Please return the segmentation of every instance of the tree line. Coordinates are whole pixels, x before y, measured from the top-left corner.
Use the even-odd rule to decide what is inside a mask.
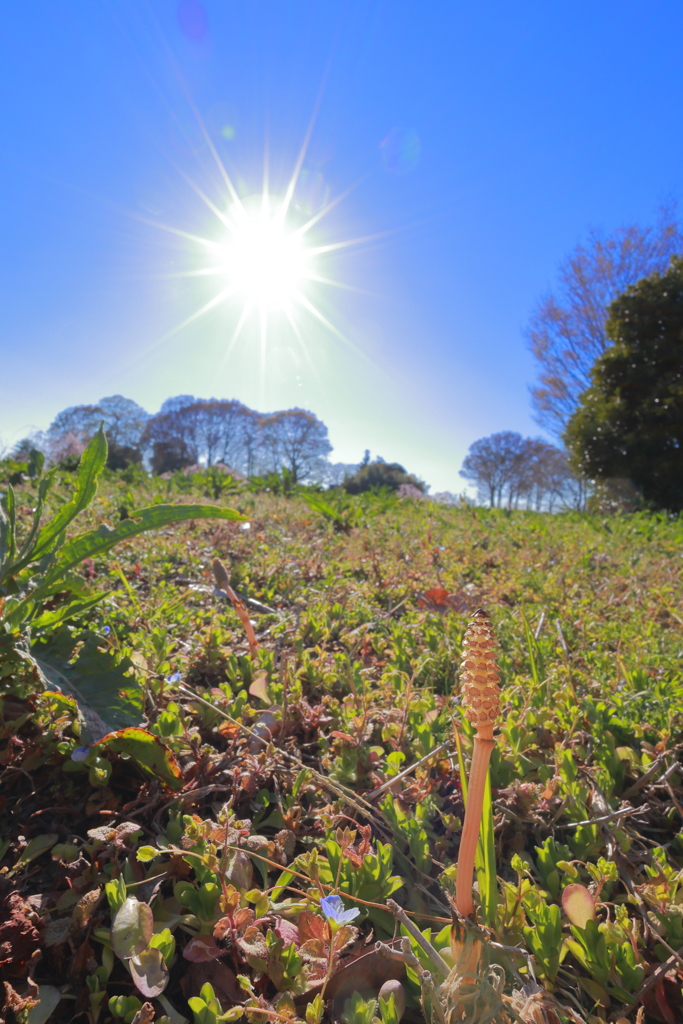
[[[328,456],[332,449],[326,425],[311,412],[296,408],[264,415],[236,400],[200,399],[186,394],[167,399],[153,416],[132,400],[116,394],[91,405],[72,406],[60,412],[45,432],[32,435],[14,447],[13,459],[29,461],[33,452],[40,450],[51,464],[74,470],[86,445],[103,422],[108,440],[108,468],[120,470],[139,463],[156,475],[163,475],[195,467],[215,467],[249,478],[282,474],[291,486],[303,483],[343,487],[351,494],[383,487],[396,491],[407,487],[418,497],[428,488],[398,463],[387,463],[379,456],[372,461],[368,450],[360,464],[330,462]]]
[[[341,472],[326,460],[332,449],[326,425],[312,413],[298,408],[263,415],[236,400],[200,399],[187,395],[166,399],[157,415],[151,415],[131,399],[115,394],[95,404],[69,407],[58,414],[46,432],[21,441],[14,453],[15,457],[27,456],[31,447],[40,447],[52,463],[75,466],[89,440],[103,421],[109,444],[108,467],[117,470],[143,461],[154,474],[162,474],[200,465],[221,466],[235,473],[251,477],[286,470],[294,483]],[[343,470],[356,470],[354,465]]]

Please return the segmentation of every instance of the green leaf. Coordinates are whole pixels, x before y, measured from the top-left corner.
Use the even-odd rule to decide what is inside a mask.
[[[112,731],[137,723],[141,720],[143,712],[142,689],[133,677],[124,674],[132,668],[130,660],[124,659],[117,664],[113,655],[98,650],[96,637],[88,634],[76,659],[72,661],[75,647],[82,637],[62,628],[45,642],[33,645],[32,655],[51,688],[58,688],[74,697],[85,720],[91,739],[97,741]]]
[[[143,846],[138,848],[136,855],[137,860],[143,863],[146,863],[154,859],[160,855],[161,851],[152,846]]]
[[[129,896],[116,913],[111,926],[111,940],[114,951],[119,958],[124,960],[130,959],[146,950],[153,933],[153,914],[151,909],[148,905],[137,900],[135,896]]]
[[[98,750],[105,748],[114,752],[125,754],[130,757],[156,777],[162,780],[171,790],[182,789],[183,781],[180,769],[172,752],[162,744],[158,737],[141,728],[126,728],[109,735],[93,746]]]
[[[51,611],[45,612],[32,621],[31,627],[34,632],[48,630],[70,619],[85,613],[97,604],[106,596],[106,592],[101,592],[87,598],[74,600],[66,603]]]
[[[13,487],[9,484],[4,503],[5,507],[4,512],[0,503],[0,568],[6,562],[10,562],[14,557],[16,546],[16,516],[15,497]]]
[[[41,475],[45,461],[45,453],[33,447],[31,447],[28,463],[28,474],[31,479],[36,479]]]
[[[485,924],[490,927],[495,927],[497,911],[498,889],[496,867],[495,844],[493,811],[490,776],[490,771],[487,771],[484,794],[480,832],[475,858],[475,865],[479,885],[482,916]]]
[[[14,870],[20,869],[53,847],[56,843],[59,837],[57,834],[43,834],[34,838],[23,851],[15,866]]]
[[[105,465],[107,456],[107,444],[102,425],[82,454],[78,470],[75,490],[71,501],[64,505],[43,528],[39,533],[33,549],[23,560],[24,564],[38,560],[51,551],[58,542],[60,535],[76,517],[79,513],[89,506],[97,492],[97,481]]]
[[[8,557],[8,552],[10,541],[10,520],[0,502],[0,580],[3,576],[2,569]]]
[[[62,547],[57,558],[48,571],[46,581],[50,581],[71,569],[86,558],[100,556],[115,545],[147,531],[164,527],[177,522],[198,519],[216,519],[242,521],[248,518],[235,510],[208,505],[164,505],[160,504],[134,511],[113,529],[104,523],[96,530],[76,536]]]
[[[56,469],[52,469],[39,484],[37,501],[32,526],[30,531],[23,543],[19,555],[19,560],[23,559],[32,552],[34,541],[40,526],[40,521],[45,501],[54,481]],[[14,566],[12,571],[17,571],[22,567],[20,563],[18,567]]]

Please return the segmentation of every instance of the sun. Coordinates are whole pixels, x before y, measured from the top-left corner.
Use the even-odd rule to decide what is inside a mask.
[[[256,321],[260,338],[260,360],[262,377],[265,372],[270,325],[280,333],[285,318],[306,360],[312,365],[304,328],[306,318],[311,318],[357,354],[365,354],[323,314],[313,296],[320,286],[362,291],[327,275],[322,269],[327,257],[346,249],[374,242],[387,233],[342,240],[314,241],[321,221],[350,194],[358,182],[313,209],[306,203],[299,204],[297,190],[315,119],[315,111],[283,195],[274,194],[269,187],[268,163],[265,159],[261,191],[246,198],[239,193],[220,157],[210,135],[197,111],[193,108],[203,138],[222,180],[222,194],[212,199],[197,182],[180,168],[175,168],[216,219],[216,229],[200,236],[178,227],[137,215],[137,219],[182,239],[189,252],[194,251],[194,268],[166,274],[168,278],[200,278],[215,279],[217,287],[213,295],[158,340],[159,344],[220,307],[226,310],[232,329],[226,336],[221,366],[225,364],[250,319]]]
[[[306,245],[301,232],[291,224],[284,200],[265,193],[232,203],[225,221],[227,229],[224,243],[219,252],[219,262],[231,292],[240,296],[248,303],[263,310],[280,311],[290,309],[313,271],[313,250]]]

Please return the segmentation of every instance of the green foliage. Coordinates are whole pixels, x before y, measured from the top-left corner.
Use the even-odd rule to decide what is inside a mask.
[[[337,532],[349,532],[354,524],[354,507],[342,491],[338,491],[334,496],[329,495],[324,497],[320,494],[312,492],[303,492],[302,496],[310,509],[320,514],[332,527]]]
[[[143,692],[132,674],[133,664],[128,658],[117,658],[112,654],[101,649],[102,639],[91,633],[81,633],[64,629],[55,632],[46,639],[35,643],[31,652],[48,685],[74,697],[84,715],[85,723],[83,740],[101,739],[107,732],[140,723],[143,712]]]
[[[612,344],[594,364],[591,386],[582,394],[580,406],[569,421],[565,437],[576,464],[585,475],[601,479],[624,478],[631,482],[650,506],[676,511],[683,508],[683,258],[675,257],[666,273],[653,275],[640,281],[612,303],[606,329]]]
[[[454,883],[464,795],[451,721],[456,717],[465,770],[472,730],[459,720],[457,668],[470,607],[482,602],[490,612],[499,641],[504,710],[491,763],[491,802],[485,809],[474,902],[496,941],[527,953],[540,984],[589,1021],[597,999],[616,1017],[645,976],[683,944],[681,825],[675,802],[683,804],[677,747],[683,740],[680,622],[681,524],[673,519],[640,513],[605,519],[399,503],[393,494],[342,497],[353,511],[354,530],[325,529],[299,489],[286,495],[242,490],[240,502],[251,523],[188,519],[124,537],[118,548],[70,565],[68,580],[0,632],[0,757],[14,788],[3,812],[2,868],[22,894],[51,893],[41,926],[64,962],[87,925],[91,952],[74,979],[87,1013],[130,1023],[143,1001],[153,998],[172,1024],[189,1015],[177,984],[188,969],[217,972],[191,1012],[208,1020],[291,1016],[322,1024],[337,972],[368,939],[393,936],[395,922],[382,905],[392,893],[446,961],[450,954],[446,898]],[[158,509],[182,493],[183,508],[196,507],[209,485],[205,477],[176,482],[106,470],[92,503],[80,512],[82,534],[96,534],[102,523],[126,526],[119,510]],[[5,613],[30,600],[72,539],[73,520],[53,552],[4,579]],[[227,562],[231,584],[247,597],[260,648],[250,654],[239,618],[215,592],[210,566],[214,556]],[[43,478],[24,475],[3,510],[15,518],[16,560],[30,531]],[[133,897],[140,920],[139,952],[120,960],[112,945],[112,921]],[[73,500],[75,479],[56,473],[36,533]],[[330,934],[320,898],[333,892],[359,916]],[[378,1000],[370,1024],[397,1024],[378,986],[362,990],[362,1004]],[[329,995],[302,1008],[298,995],[321,984],[329,972]],[[570,885],[584,896],[584,914],[560,899]],[[47,617],[99,595],[99,601],[63,620]],[[228,968],[239,980],[230,996],[215,996]],[[436,587],[450,595],[446,608],[421,598]],[[54,1017],[61,1024],[75,1009],[66,992]],[[40,978],[62,987],[49,956]],[[434,970],[413,938],[410,947],[424,969]],[[509,953],[513,967],[524,972],[524,957]],[[369,792],[388,782],[391,787],[368,801]],[[334,491],[319,496],[336,510]],[[25,590],[9,591],[10,577]]]
[[[423,492],[425,484],[413,475],[408,473],[399,463],[386,463],[380,459],[361,465],[355,473],[344,481],[343,487],[349,494],[360,494],[374,489],[385,488],[395,492],[403,484],[411,485]]]

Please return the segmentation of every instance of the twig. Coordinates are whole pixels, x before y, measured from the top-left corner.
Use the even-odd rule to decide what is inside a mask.
[[[561,623],[559,618],[555,620],[556,630],[560,644],[566,656],[570,653],[563,633]]]
[[[366,795],[366,799],[371,800],[382,793],[396,783],[406,777],[434,756],[443,750],[448,747],[450,741],[445,741],[421,759],[380,786]]]
[[[648,769],[623,795],[623,800],[633,795],[646,785],[650,780],[659,770],[669,751],[661,755],[652,763]]]
[[[376,941],[374,948],[375,952],[379,957],[406,964],[417,970],[421,970],[421,966],[418,960],[412,952],[404,952],[393,949],[384,942]]]
[[[643,810],[643,808],[634,808],[630,806],[599,817],[577,822],[573,822],[561,827],[569,829],[601,823]]]
[[[444,979],[447,977],[450,971],[449,967],[440,955],[422,934],[420,931],[407,916],[404,910],[393,899],[387,899],[386,906],[397,920],[401,923],[420,946],[430,959]]]
[[[538,641],[541,632],[545,621],[545,611],[542,611],[537,625],[533,635],[535,640]]]

